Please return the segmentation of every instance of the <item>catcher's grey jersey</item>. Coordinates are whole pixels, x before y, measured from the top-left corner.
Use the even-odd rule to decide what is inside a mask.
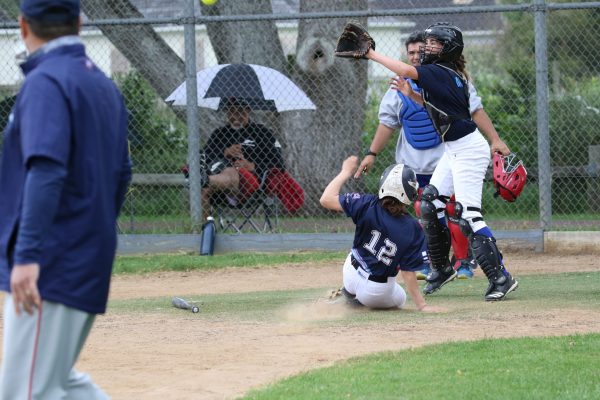
[[[396,148],[395,163],[402,163],[407,165],[414,169],[417,174],[422,175],[431,175],[435,168],[444,151],[443,143],[433,148],[427,149],[416,149],[407,142],[402,126],[402,122],[400,118],[400,111],[402,107],[402,100],[397,91],[390,88],[385,93],[380,104],[379,111],[379,120],[381,124],[394,129],[399,129],[400,131]],[[471,114],[477,110],[483,108],[482,102],[473,84],[469,81],[469,92],[470,110]]]

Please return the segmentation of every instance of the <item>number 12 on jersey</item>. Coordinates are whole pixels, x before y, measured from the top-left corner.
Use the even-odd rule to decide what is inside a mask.
[[[388,239],[387,237],[383,239],[383,245],[378,245],[381,238],[381,232],[375,230],[371,231],[372,236],[369,242],[363,244],[363,247],[371,253],[381,262],[388,266],[392,263],[392,257],[394,257],[397,251],[397,247],[395,243]]]

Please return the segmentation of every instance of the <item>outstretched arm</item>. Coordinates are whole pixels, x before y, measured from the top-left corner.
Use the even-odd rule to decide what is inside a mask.
[[[343,162],[341,170],[337,176],[327,185],[320,199],[320,204],[327,209],[337,211],[344,211],[339,200],[340,191],[343,185],[351,178],[358,166],[358,156],[350,156]]]
[[[366,55],[367,58],[380,64],[387,68],[396,74],[403,77],[407,77],[416,80],[418,79],[418,75],[417,71],[415,67],[403,62],[384,55],[379,53],[372,49],[370,49]]]

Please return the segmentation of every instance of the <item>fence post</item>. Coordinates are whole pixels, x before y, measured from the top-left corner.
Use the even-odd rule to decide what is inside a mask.
[[[547,7],[544,0],[534,0],[534,20],[535,42],[536,86],[536,108],[537,124],[538,146],[538,173],[540,216],[540,223],[542,231],[547,231],[551,229],[552,219],[551,173],[550,152],[549,118],[548,107],[548,64],[547,41]]]
[[[590,145],[588,148],[588,176],[589,176],[587,188],[588,207],[589,211],[596,213],[596,212],[600,212],[600,203],[599,199],[600,195],[600,145]]]
[[[194,8],[195,0],[187,0],[185,12],[186,20],[184,24],[185,58],[186,84],[186,111],[188,134],[189,189],[192,232],[198,233],[201,226],[201,217],[202,213],[201,204],[200,169],[199,161],[200,149],[200,144],[198,124],[198,101],[196,67],[196,52],[195,21]]]

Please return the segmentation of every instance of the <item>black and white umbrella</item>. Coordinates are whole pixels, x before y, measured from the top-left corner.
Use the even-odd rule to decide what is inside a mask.
[[[296,84],[280,72],[274,69],[254,64],[223,64],[201,70],[197,74],[198,106],[216,110],[222,108],[225,100],[232,98],[245,101],[255,110],[276,111],[280,112],[294,110],[315,110],[316,106]],[[186,105],[186,84],[185,81],[165,100],[173,105]]]

